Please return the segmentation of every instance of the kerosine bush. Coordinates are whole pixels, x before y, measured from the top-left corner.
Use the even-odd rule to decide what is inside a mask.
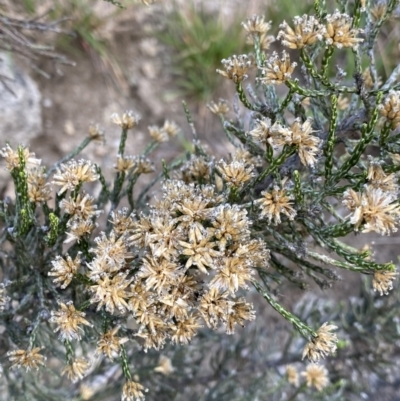
[[[3,390],[9,400],[34,399],[57,399],[60,394],[71,399],[101,399],[98,388],[120,385],[123,401],[141,400],[146,390],[140,380],[150,375],[173,373],[171,359],[162,355],[159,365],[137,375],[136,360],[147,361],[141,350],[161,350],[169,344],[188,345],[197,334],[222,328],[229,334],[257,317],[248,293],[255,290],[307,340],[301,356],[313,362],[304,371],[305,381],[301,386],[297,369],[289,365],[286,370],[287,383],[297,387],[290,399],[312,387],[322,391],[329,383],[326,367],[315,363],[337,351],[336,323],[321,321],[313,328],[279,304],[275,291],[287,280],[306,290],[313,281],[324,290],[340,279],[340,268],[372,277],[373,290],[387,295],[397,274],[394,263],[376,263],[368,249],[356,250],[341,240],[355,233],[374,232],[385,236],[395,232],[400,215],[398,196],[400,101],[399,66],[383,81],[375,67],[375,44],[381,28],[395,10],[398,0],[385,3],[339,2],[340,9],[329,13],[322,1],[316,1],[313,15],[305,15],[281,24],[276,40],[290,51],[270,52],[273,39],[268,33],[271,26],[262,16],[253,16],[242,24],[254,46],[254,54],[233,56],[222,61],[224,69],[217,71],[236,85],[235,119],[226,119],[230,109],[226,100],[208,105],[211,111],[220,117],[224,132],[236,151],[217,162],[200,142],[190,114],[186,111],[194,140],[191,155],[155,167],[149,157],[159,145],[176,135],[179,129],[173,122],[149,127],[150,142],[139,156],[125,155],[125,142],[140,120],[132,111],[111,118],[122,130],[113,183],[106,182],[101,167],[88,160],[73,159],[93,140],[102,140],[103,134],[97,127],[91,127],[88,136],[74,152],[47,170],[24,145],[13,150],[8,144],[0,151],[15,184],[15,198],[1,201],[0,214],[3,224],[0,255],[2,282],[0,297],[2,336]],[[96,378],[77,388],[67,386],[62,390],[55,371],[76,382],[95,372]],[[354,76],[349,78],[339,66],[335,79],[327,74],[334,62],[353,63]],[[162,168],[155,180],[133,192],[142,174],[152,173],[158,167]],[[98,182],[100,190],[87,192],[89,182]],[[278,84],[288,87],[282,99],[276,90]],[[251,75],[255,81],[245,89],[242,83]],[[101,214],[106,215],[105,223],[99,223]]]

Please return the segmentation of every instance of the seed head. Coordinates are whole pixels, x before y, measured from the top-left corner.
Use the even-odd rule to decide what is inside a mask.
[[[318,362],[320,359],[332,354],[336,352],[338,338],[332,331],[337,329],[337,326],[324,323],[317,332],[317,336],[312,338],[306,345],[303,351],[302,360],[306,357],[312,362]]]
[[[43,349],[40,346],[35,348],[26,350],[20,349],[8,352],[7,355],[9,359],[12,364],[10,368],[19,368],[23,367],[28,371],[32,369],[38,369],[40,365],[44,366],[46,358],[38,353]]]
[[[381,296],[384,295],[388,295],[389,291],[393,289],[393,281],[397,278],[398,272],[394,271],[386,271],[384,270],[380,271],[378,270],[374,272],[374,273],[372,285],[373,285],[373,290],[379,292]]]
[[[57,311],[51,311],[51,317],[49,322],[57,324],[57,326],[54,332],[59,332],[59,336],[61,340],[80,340],[83,330],[80,325],[92,326],[85,318],[84,320],[85,313],[80,311],[76,310],[71,300],[65,304],[60,301],[60,309]]]
[[[66,366],[62,373],[62,375],[66,374],[69,380],[70,380],[74,383],[84,378],[88,372],[91,366],[89,361],[85,359],[81,358],[79,358],[72,360],[71,363]]]
[[[327,369],[323,366],[314,364],[307,365],[306,371],[300,374],[306,378],[307,387],[315,387],[319,391],[328,386],[329,382],[328,373]]]
[[[270,58],[266,60],[264,66],[260,66],[261,72],[261,76],[259,79],[262,83],[269,84],[281,84],[290,79],[293,72],[297,64],[296,62],[291,63],[289,54],[283,50],[281,58],[275,51]]]
[[[52,183],[62,187],[58,194],[60,195],[67,190],[74,190],[83,183],[96,181],[99,177],[96,170],[96,165],[92,164],[92,162],[83,160],[78,161],[72,160],[65,164],[61,164],[59,168],[53,178],[54,179]]]
[[[118,357],[120,353],[120,346],[130,340],[126,337],[122,338],[116,336],[116,335],[120,328],[120,326],[116,326],[116,327],[108,331],[102,335],[99,339],[97,343],[96,354],[103,354],[107,356],[111,360],[112,360]]]
[[[261,198],[256,200],[255,203],[258,204],[261,211],[260,218],[266,217],[270,224],[272,220],[276,226],[281,223],[281,213],[287,216],[289,220],[294,220],[297,213],[295,209],[292,207],[293,203],[292,200],[294,195],[290,195],[286,189],[282,189],[275,185],[271,191],[263,191],[261,194],[264,196]]]
[[[318,41],[322,40],[325,32],[325,29],[314,16],[303,15],[303,17],[297,16],[293,19],[294,29],[291,28],[285,21],[280,25],[281,31],[279,31],[277,39],[281,39],[283,45],[292,49],[301,49]]]
[[[207,104],[208,109],[214,114],[222,116],[228,113],[230,109],[229,108],[228,104],[225,100],[221,99],[217,102],[219,103],[216,103],[213,101]]]
[[[130,380],[128,380],[123,387],[122,396],[121,401],[141,401],[145,399],[143,392],[147,392],[148,390],[143,387],[140,383]],[[151,4],[146,0],[145,4]]]
[[[299,375],[297,370],[293,365],[290,365],[286,366],[286,375],[288,382],[296,387],[300,386],[299,385]]]
[[[390,91],[386,98],[384,100],[382,104],[378,106],[381,115],[385,117],[387,122],[389,122],[392,129],[396,129],[400,124],[400,91]]]
[[[117,113],[112,114],[110,120],[111,118],[111,122],[121,127],[122,129],[127,130],[131,129],[137,125],[140,119],[140,117],[139,116],[134,114],[133,111],[127,111],[122,115],[122,119]]]
[[[352,28],[353,19],[346,14],[342,14],[337,10],[332,14],[327,15],[326,20],[327,21],[326,28],[324,34],[325,40],[328,45],[336,46],[339,50],[344,47],[350,47],[354,49],[358,47],[359,43],[363,42],[363,39],[357,37],[361,31],[360,29]]]
[[[251,61],[249,59],[247,55],[240,55],[238,56],[234,55],[228,59],[224,59],[220,62],[224,65],[225,71],[217,69],[217,73],[218,73],[227,78],[232,80],[236,84],[243,81],[248,77],[247,73],[251,65]]]
[[[67,254],[66,259],[65,259],[60,256],[57,256],[56,259],[51,262],[53,267],[47,275],[55,277],[53,281],[56,286],[60,286],[63,290],[69,285],[72,280],[74,276],[78,271],[81,263],[80,252],[78,252],[74,260]]]

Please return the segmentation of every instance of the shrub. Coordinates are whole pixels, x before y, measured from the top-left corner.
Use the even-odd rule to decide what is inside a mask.
[[[399,2],[389,0],[377,19],[374,13],[380,3],[366,8],[363,0],[355,1],[350,15],[338,10],[328,13],[322,1],[314,3],[315,15],[304,15],[281,25],[277,38],[288,51],[266,53],[262,45],[271,26],[260,16],[251,17],[242,24],[254,44],[254,55],[234,55],[223,60],[219,73],[236,85],[235,119],[228,119],[229,103],[221,101],[208,106],[221,119],[224,132],[235,150],[227,157],[217,162],[198,139],[194,123],[185,105],[185,109],[194,139],[191,154],[162,165],[162,170],[149,185],[138,187],[141,175],[153,172],[155,168],[149,157],[159,145],[177,134],[179,128],[172,122],[149,127],[150,143],[138,156],[125,155],[126,140],[140,120],[132,111],[111,118],[122,129],[113,183],[106,183],[101,167],[88,160],[73,159],[93,140],[102,140],[102,131],[93,126],[79,148],[47,171],[27,147],[4,147],[1,152],[15,185],[15,198],[1,201],[0,214],[4,227],[0,236],[2,284],[0,295],[2,341],[4,373],[3,386],[8,399],[52,399],[78,397],[78,388],[60,387],[54,372],[61,373],[74,383],[89,375],[80,388],[80,399],[99,399],[113,394],[117,382],[122,391],[122,400],[142,400],[147,386],[162,399],[184,399],[186,382],[205,399],[281,399],[280,391],[284,387],[289,399],[308,395],[311,387],[330,400],[358,392],[357,383],[346,382],[346,369],[334,364],[330,383],[326,366],[314,363],[336,352],[350,361],[358,355],[350,352],[362,342],[372,357],[379,356],[373,365],[364,360],[365,368],[377,372],[387,360],[367,335],[382,326],[381,345],[399,337],[391,309],[398,301],[377,304],[368,292],[344,306],[320,305],[316,297],[298,304],[296,315],[283,305],[278,293],[288,281],[301,289],[330,288],[340,279],[339,269],[372,277],[372,288],[381,295],[388,294],[397,275],[394,262],[378,263],[368,249],[356,249],[347,243],[353,233],[391,234],[396,230],[400,213],[398,198],[400,96],[397,66],[382,84],[374,61],[374,44],[381,28]],[[278,357],[260,355],[259,350],[267,352],[259,332],[252,344],[241,335],[226,337],[206,368],[203,353],[212,354],[220,328],[230,335],[256,317],[251,298],[255,291],[307,341],[297,342],[292,332]],[[337,54],[354,64],[354,78],[349,80],[341,69],[333,79],[328,74],[333,56]],[[302,356],[311,361],[300,378],[296,365]],[[255,74],[254,86],[243,87],[244,80]],[[275,89],[279,84],[288,87],[282,98]],[[362,61],[369,61],[368,78],[363,72]],[[24,373],[40,368],[40,377]],[[58,189],[53,203],[51,184]],[[340,327],[342,338],[339,342],[335,330]],[[92,181],[100,184],[97,192],[92,188]],[[252,336],[257,330],[254,326],[247,332]],[[156,379],[161,374],[172,379]],[[382,316],[370,311],[383,310]],[[271,374],[266,382],[264,370]]]

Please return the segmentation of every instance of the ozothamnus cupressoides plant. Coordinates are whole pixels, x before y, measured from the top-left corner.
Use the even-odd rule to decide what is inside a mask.
[[[384,236],[396,231],[400,213],[398,194],[400,103],[399,67],[382,84],[375,68],[375,42],[381,27],[399,2],[390,0],[378,19],[373,18],[374,5],[357,0],[350,10],[327,13],[323,1],[315,0],[315,15],[305,15],[281,24],[277,39],[292,52],[268,52],[273,39],[267,33],[271,26],[262,16],[254,16],[242,23],[254,48],[254,54],[234,56],[225,60],[219,73],[233,82],[244,111],[235,103],[236,118],[228,121],[229,104],[225,101],[209,104],[210,111],[219,116],[228,139],[235,149],[230,156],[217,162],[201,145],[189,112],[184,106],[194,138],[192,154],[163,165],[161,174],[134,197],[134,189],[141,175],[153,172],[155,167],[148,157],[161,144],[177,134],[179,128],[172,122],[149,127],[150,142],[140,155],[125,155],[125,142],[140,119],[131,112],[111,117],[122,130],[113,183],[106,182],[101,167],[87,160],[74,159],[92,140],[102,140],[102,131],[91,126],[87,139],[72,153],[47,171],[27,148],[6,146],[0,151],[15,184],[15,198],[1,201],[0,211],[3,227],[0,238],[1,252],[0,320],[3,327],[2,347],[9,350],[2,358],[4,378],[15,391],[16,374],[11,370],[56,369],[74,383],[93,371],[93,352],[120,366],[124,379],[121,390],[123,401],[141,400],[146,390],[135,375],[133,365],[137,350],[129,344],[139,342],[143,350],[163,348],[166,343],[188,344],[202,326],[214,330],[223,326],[228,335],[256,317],[253,305],[245,296],[253,288],[307,340],[302,357],[314,362],[335,353],[338,340],[333,322],[320,322],[320,328],[311,328],[278,302],[275,287],[287,280],[306,290],[311,280],[324,290],[340,279],[339,268],[372,276],[374,290],[387,295],[397,274],[393,263],[376,263],[368,251],[358,251],[341,240],[356,232],[375,232]],[[321,390],[329,383],[325,367],[311,364],[305,372],[306,385]],[[334,80],[328,74],[336,55],[354,63],[354,79],[346,79],[341,68]],[[161,181],[161,195],[151,201],[149,194],[157,181]],[[99,182],[99,196],[87,191],[91,182]],[[299,382],[291,366],[286,369],[289,382]],[[243,87],[244,80],[255,75],[255,86]],[[29,382],[41,395],[44,391],[40,381]],[[288,88],[283,99],[276,91],[277,84]],[[159,370],[172,370],[169,360],[164,360]],[[363,61],[369,63],[366,72],[362,69]],[[106,214],[106,223],[101,223],[101,214]],[[52,186],[57,189],[54,201]]]

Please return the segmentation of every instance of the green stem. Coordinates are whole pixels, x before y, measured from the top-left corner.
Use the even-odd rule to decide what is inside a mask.
[[[324,149],[324,153],[326,158],[325,163],[325,178],[328,180],[331,175],[333,164],[333,160],[334,146],[336,141],[336,137],[337,117],[338,116],[337,109],[337,96],[332,94],[331,99],[331,104],[332,110],[329,130],[328,134],[327,143]]]
[[[298,318],[294,315],[288,311],[276,301],[263,289],[261,287],[255,280],[252,283],[256,289],[278,313],[282,316],[293,325],[298,332],[303,336],[307,338],[310,336],[317,337],[317,335],[310,327],[305,324]]]
[[[92,139],[90,137],[86,137],[74,150],[55,164],[50,168],[46,175],[46,179],[47,178],[52,174],[52,172],[59,168],[60,165],[67,162],[72,159],[77,155],[82,152],[82,150],[88,146]]]

